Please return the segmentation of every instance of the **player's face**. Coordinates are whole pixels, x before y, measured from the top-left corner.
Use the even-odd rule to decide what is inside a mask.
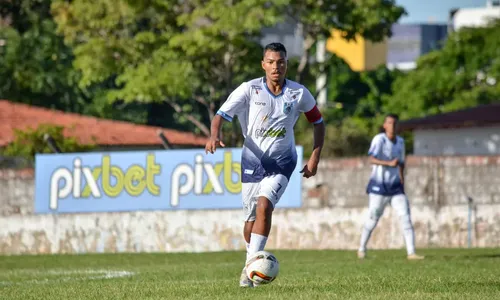
[[[383,127],[385,131],[388,136],[394,136],[395,132],[396,132],[398,123],[396,119],[392,117],[386,117],[384,122]]]
[[[285,78],[287,69],[287,58],[283,52],[266,51],[264,57],[262,61],[262,67],[265,71],[266,75],[266,78],[274,82],[281,82]]]

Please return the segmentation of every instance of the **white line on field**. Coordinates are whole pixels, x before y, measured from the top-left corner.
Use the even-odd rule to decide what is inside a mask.
[[[0,281],[0,286],[19,285],[41,284],[56,283],[74,281],[88,280],[109,279],[127,277],[135,275],[135,272],[123,271],[99,270],[47,270],[43,271],[39,270],[31,270],[31,273],[27,270],[16,270],[20,273],[42,274],[61,275],[71,276],[69,277],[53,279],[48,278],[27,280],[21,281]],[[89,275],[91,274],[97,274],[92,276],[73,277],[70,275]]]

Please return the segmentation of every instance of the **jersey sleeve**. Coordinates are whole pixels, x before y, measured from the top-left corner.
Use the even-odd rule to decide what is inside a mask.
[[[368,153],[369,156],[372,156],[378,159],[379,159],[382,152],[382,148],[383,140],[379,135],[376,135],[372,140]]]
[[[323,122],[323,119],[321,113],[317,107],[316,105],[316,101],[310,92],[307,88],[304,88],[304,91],[302,96],[299,102],[298,107],[299,112],[305,113],[306,117],[310,123],[317,124]]]
[[[246,111],[248,106],[249,92],[247,83],[243,83],[231,93],[228,98],[223,104],[218,111],[217,114],[222,116],[227,121],[231,122],[235,115],[239,115]]]
[[[401,153],[399,159],[399,164],[404,164],[405,162],[405,144],[404,139],[401,138]]]

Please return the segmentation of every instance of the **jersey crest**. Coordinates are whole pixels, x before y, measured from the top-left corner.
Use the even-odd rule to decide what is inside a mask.
[[[285,114],[289,114],[292,110],[294,103],[292,102],[284,102],[283,105],[283,113]]]

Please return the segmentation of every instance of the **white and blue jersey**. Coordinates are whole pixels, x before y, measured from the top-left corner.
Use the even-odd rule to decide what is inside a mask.
[[[307,88],[300,84],[289,80],[285,81],[281,94],[275,95],[269,91],[264,77],[260,77],[244,83],[234,90],[217,113],[228,121],[232,121],[233,117],[237,115],[245,139],[242,151],[241,168],[241,179],[243,183],[259,182],[265,177],[278,174],[282,174],[289,179],[296,166],[297,158],[294,135],[294,127],[300,113],[306,113],[313,110],[316,106],[316,101]],[[321,115],[312,123],[318,123],[322,122]]]
[[[392,167],[373,164],[372,171],[369,182],[365,191],[370,194],[376,194],[386,196],[392,196],[400,194],[404,194],[404,188],[400,178],[398,166]],[[373,139],[368,154],[380,160],[389,161],[397,158],[400,165],[405,163],[405,152],[404,139],[398,136],[396,138],[396,142],[391,141],[386,135],[385,133],[379,133]]]

